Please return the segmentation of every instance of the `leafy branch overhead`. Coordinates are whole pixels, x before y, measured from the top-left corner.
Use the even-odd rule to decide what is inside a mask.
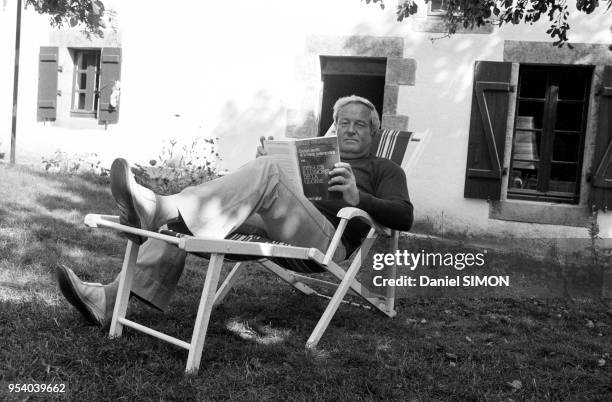
[[[444,4],[446,11],[442,18],[449,34],[454,34],[458,28],[473,29],[490,23],[499,25],[510,24],[517,25],[522,23],[531,24],[546,18],[550,21],[550,26],[546,33],[555,40],[554,45],[563,46],[568,40],[567,35],[570,28],[568,22],[569,12],[566,0],[445,0]],[[396,12],[398,22],[417,13],[418,7],[414,0],[398,0]],[[600,6],[599,0],[576,0],[576,8],[579,12],[590,14]],[[368,4],[377,4],[384,9],[384,0],[364,0]],[[602,0],[607,3],[606,12],[612,8],[612,0]],[[431,0],[425,0],[426,4]]]
[[[51,17],[50,22],[53,27],[61,27],[68,24],[72,27],[82,24],[86,33],[99,36],[103,36],[102,29],[106,29],[106,25],[103,19],[106,10],[102,1],[96,0],[26,0],[25,3],[26,8],[30,6],[37,12],[41,14],[47,14]]]

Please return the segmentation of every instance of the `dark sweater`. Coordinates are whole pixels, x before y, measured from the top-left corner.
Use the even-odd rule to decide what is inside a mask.
[[[413,206],[409,198],[405,174],[402,168],[392,161],[370,155],[361,159],[343,160],[351,165],[359,192],[360,202],[356,207],[363,210],[369,214],[379,223],[392,229],[406,231],[411,228],[413,220]],[[348,223],[347,228],[343,236],[343,241],[349,254],[353,252],[360,244],[370,228],[366,223],[359,219],[353,219]],[[343,200],[331,200],[327,201],[313,201],[314,204],[336,227],[339,223],[340,219],[336,216],[339,210],[350,205]]]

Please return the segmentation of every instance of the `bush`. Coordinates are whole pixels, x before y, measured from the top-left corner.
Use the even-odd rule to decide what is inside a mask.
[[[183,146],[180,150],[177,150],[177,141],[169,140],[159,156],[149,162],[149,166],[136,165],[132,170],[138,182],[159,194],[165,195],[174,194],[189,186],[197,185],[217,177],[217,163],[219,159],[214,140],[197,137],[188,145]]]
[[[69,154],[58,149],[52,156],[42,157],[43,168],[48,172],[52,173],[67,174],[75,174],[97,182],[101,184],[107,184],[109,181],[109,170],[101,165],[101,161],[98,155],[94,153]]]
[[[149,161],[149,167],[137,164],[132,169],[138,183],[162,195],[174,194],[189,186],[196,185],[217,178],[217,163],[219,159],[214,140],[197,137],[190,144],[177,149],[178,142],[170,139],[164,147],[158,158]],[[58,150],[51,156],[42,158],[42,163],[45,170],[52,173],[75,174],[106,184],[109,180],[109,169],[102,166],[99,156],[94,153],[71,154]]]
[[[42,157],[42,163],[46,171],[54,173],[89,173],[101,176],[108,176],[109,170],[101,166],[101,162],[99,157],[96,153],[69,154],[58,149],[51,157]]]

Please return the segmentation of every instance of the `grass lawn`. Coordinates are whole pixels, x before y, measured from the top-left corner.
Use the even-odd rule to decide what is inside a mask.
[[[20,167],[0,166],[0,400],[45,400],[55,398],[75,400],[316,400],[320,399],[341,400],[610,400],[612,394],[612,310],[601,301],[417,297],[399,300],[398,316],[392,319],[350,306],[341,306],[315,352],[305,352],[304,344],[326,305],[321,299],[304,297],[255,266],[220,307],[213,312],[198,376],[183,376],[186,351],[126,328],[123,338],[109,340],[102,329],[85,324],[59,293],[52,273],[55,264],[67,264],[84,280],[107,283],[118,274],[126,241],[112,231],[87,229],[82,222],[86,212],[116,213],[108,186],[79,177],[48,174]],[[205,273],[199,259],[191,257],[169,310],[163,314],[132,300],[128,316],[182,339],[190,337]],[[63,395],[8,393],[9,383],[67,383],[67,393]]]

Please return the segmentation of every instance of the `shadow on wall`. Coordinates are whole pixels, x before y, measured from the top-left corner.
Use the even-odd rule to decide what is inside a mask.
[[[276,138],[284,136],[285,109],[280,102],[275,102],[270,93],[264,90],[260,90],[247,102],[239,104],[234,101],[226,102],[219,119],[220,123],[212,131],[213,137],[219,138],[219,153],[222,159],[220,165],[222,169],[234,170],[255,157],[256,150],[260,136],[272,136]]]

